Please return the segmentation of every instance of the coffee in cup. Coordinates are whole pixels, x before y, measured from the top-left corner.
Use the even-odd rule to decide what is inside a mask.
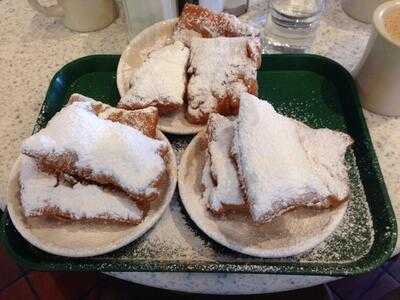
[[[373,17],[374,33],[369,41],[368,46],[369,51],[366,52],[363,60],[365,61],[357,76],[357,83],[360,94],[363,107],[373,112],[384,115],[393,116],[400,116],[400,87],[398,80],[400,77],[400,0],[388,1],[380,5],[375,11]]]
[[[400,8],[396,8],[391,11],[387,12],[386,16],[385,14],[384,16],[384,20],[385,28],[390,37],[400,43]]]

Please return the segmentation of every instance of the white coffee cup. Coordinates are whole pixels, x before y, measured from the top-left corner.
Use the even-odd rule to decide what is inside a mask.
[[[117,8],[114,0],[57,0],[57,4],[47,7],[43,6],[36,0],[28,0],[29,4],[37,11],[47,16],[63,18],[64,25],[74,31],[83,32],[93,31],[101,29],[112,23],[117,16]]]
[[[372,21],[372,17],[375,10],[379,5],[388,0],[342,0],[342,7],[345,12],[351,17],[362,22],[369,23],[373,22]]]
[[[391,116],[400,116],[400,41],[395,40],[386,30],[384,22],[384,16],[395,8],[400,8],[400,0],[390,1],[380,5],[375,11],[373,17],[373,24],[375,29],[374,38],[370,39],[368,47],[370,49],[365,56],[365,61],[358,74],[356,80],[360,94],[363,107],[375,113]]]

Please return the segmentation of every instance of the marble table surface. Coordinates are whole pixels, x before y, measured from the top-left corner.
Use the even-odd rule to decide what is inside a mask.
[[[30,135],[50,80],[54,73],[67,62],[86,55],[107,53],[108,54],[120,54],[128,43],[127,32],[123,17],[118,18],[112,25],[100,31],[88,33],[75,33],[65,28],[59,19],[48,18],[33,11],[25,1],[1,0],[0,6],[0,102],[3,112],[0,118],[0,202],[3,208],[6,201],[6,186],[8,176],[14,161],[18,155],[21,141]],[[273,292],[311,286],[334,280],[332,277],[271,275],[159,273],[113,273],[113,275],[127,280],[154,286],[187,291],[227,294],[238,293],[252,293]],[[316,39],[309,52],[327,56],[339,62],[351,72],[356,73],[365,50],[371,31],[371,27],[353,20],[344,14],[340,7],[338,0],[328,0],[326,13],[322,18]],[[366,111],[365,115],[398,221],[400,221],[400,118],[379,116]],[[244,18],[251,22],[262,22],[267,1],[252,0],[250,12]],[[398,240],[395,253],[399,253],[400,245]],[[42,3],[52,3],[46,0]]]

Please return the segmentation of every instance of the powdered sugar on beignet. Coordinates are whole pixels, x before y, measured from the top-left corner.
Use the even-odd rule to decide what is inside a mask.
[[[178,41],[159,49],[151,52],[148,57],[138,69],[134,70],[130,82],[130,88],[118,103],[118,107],[129,109],[138,109],[153,106],[158,107],[160,115],[180,110],[184,103],[183,97],[185,92],[187,63],[189,58],[189,49],[182,43]]]
[[[257,94],[257,79],[256,81],[257,70],[260,65],[261,59],[259,39],[255,38],[245,38],[241,37],[233,38],[220,37],[211,39],[201,38],[193,38],[190,59],[190,65],[188,71],[191,76],[189,80],[187,92],[188,98],[188,108],[186,117],[191,122],[197,124],[205,124],[210,113],[215,112],[225,115],[236,115],[238,112],[241,93],[246,92],[253,94]]]
[[[347,168],[344,162],[344,160],[347,149],[353,142],[352,138],[348,135],[344,133],[331,130],[326,128],[320,129],[313,129],[301,123],[302,125],[299,131],[301,141],[307,154],[314,171],[326,185],[332,197],[318,203],[316,206],[323,207],[328,207],[336,202],[342,202],[348,197],[350,190]]]
[[[243,186],[254,222],[266,222],[292,208],[299,206],[328,206],[335,201],[339,202],[347,199],[349,191],[347,174],[344,159],[345,150],[351,143],[351,138],[344,134],[325,129],[314,130],[297,121],[279,114],[274,109],[269,103],[249,94],[243,94],[241,98],[241,106],[235,129],[232,152],[237,162],[240,180]]]
[[[58,181],[56,176],[43,173],[39,170],[34,159],[22,154],[20,169],[20,193],[21,203],[25,216],[37,216],[58,217],[75,220],[101,220],[109,222],[113,222],[135,224],[140,223],[144,216],[143,212],[130,198],[125,195],[107,191],[100,187],[92,184],[86,185],[79,183],[73,185],[69,185]]]
[[[225,13],[216,13],[208,9],[198,5],[186,4],[178,21],[174,34],[174,39],[182,41],[189,46],[193,37],[198,36],[206,38],[224,37],[259,36],[259,31],[248,24],[239,20],[236,16]]]
[[[163,157],[168,150],[166,143],[146,136],[136,129],[119,123],[99,118],[92,110],[91,102],[76,102],[65,107],[51,119],[46,127],[23,142],[22,147],[22,153],[32,157],[50,167],[55,166],[56,171],[65,173],[102,184],[109,184],[115,186],[134,198],[148,198],[159,194],[158,182],[166,173],[166,167]]]
[[[216,213],[220,213],[230,209],[240,209],[245,205],[240,188],[236,169],[230,155],[230,149],[232,144],[233,132],[233,127],[232,123],[229,119],[218,114],[211,114],[208,123],[207,127],[208,145],[206,163],[203,172],[203,184],[205,188],[204,196],[208,201],[210,210]]]
[[[104,103],[100,102],[88,97],[76,93],[71,95],[68,104],[71,104],[75,102],[90,102],[93,111],[99,118],[108,120],[130,126],[140,131],[144,134],[155,139],[157,131],[157,126],[159,119],[158,112],[157,108],[153,107],[149,107],[132,111],[113,107]]]

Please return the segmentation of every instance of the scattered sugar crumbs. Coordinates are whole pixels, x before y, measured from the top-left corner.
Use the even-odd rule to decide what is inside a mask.
[[[354,261],[358,259],[369,252],[374,240],[374,233],[372,221],[367,202],[356,165],[355,157],[352,151],[349,151],[346,157],[347,164],[349,168],[349,172],[351,191],[350,201],[343,220],[335,232],[326,240],[308,253],[299,256],[299,261],[302,262],[322,261],[326,263],[333,262],[337,262],[344,263]]]
[[[177,192],[170,206],[157,225],[135,243],[135,247],[127,247],[110,254],[119,260],[149,260],[164,261],[173,264],[186,263],[190,262],[200,268],[203,262],[232,262],[249,263],[249,272],[256,272],[258,267],[250,263],[263,263],[266,259],[243,255],[227,249],[213,242],[202,233],[190,219],[180,202]],[[345,216],[338,228],[328,239],[309,252],[294,257],[278,259],[272,259],[269,261],[312,263],[321,262],[344,263],[357,260],[368,252],[373,242],[374,231],[364,192],[357,169],[354,154],[350,150],[346,157],[350,176],[352,195]],[[179,158],[191,140],[191,137],[183,137],[170,136],[174,148]],[[282,266],[271,266],[267,269],[272,272],[277,268],[282,271]],[[314,267],[324,269],[324,265]],[[234,266],[230,265],[233,269],[230,271],[234,272]],[[244,271],[242,266],[239,271]],[[208,265],[208,271],[212,267]]]

